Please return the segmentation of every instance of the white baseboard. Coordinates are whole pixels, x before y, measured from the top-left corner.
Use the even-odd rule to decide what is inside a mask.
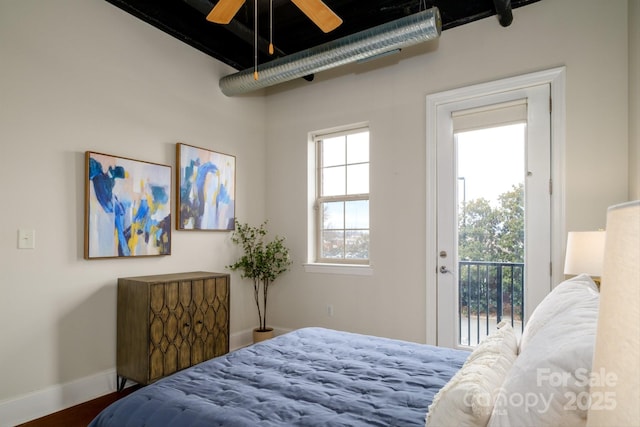
[[[230,337],[230,341],[229,345],[230,351],[233,351],[251,344],[253,339],[252,334],[252,329],[247,329],[249,330],[245,330],[231,334]]]
[[[0,401],[0,427],[9,427],[39,418],[112,392],[117,390],[115,369],[102,372],[66,383],[56,385],[8,400]],[[230,334],[230,350],[235,350],[252,344],[252,329]],[[279,335],[291,331],[289,329],[275,327],[275,334]]]
[[[89,376],[64,384],[56,385],[15,398],[0,402],[0,427],[7,427],[33,420],[106,394],[116,390],[116,373],[114,369]]]
[[[230,350],[232,351],[252,344],[253,340],[253,329],[248,329],[230,335]],[[292,329],[282,328],[278,327],[274,327],[274,335],[277,336],[292,331]]]

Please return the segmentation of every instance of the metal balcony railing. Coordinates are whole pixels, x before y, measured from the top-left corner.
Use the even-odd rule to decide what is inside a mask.
[[[487,262],[477,261],[460,261],[458,274],[459,282],[459,342],[463,345],[473,346],[478,344],[482,338],[495,330],[495,326],[504,319],[510,320],[511,324],[519,335],[523,329],[523,301],[524,263]]]

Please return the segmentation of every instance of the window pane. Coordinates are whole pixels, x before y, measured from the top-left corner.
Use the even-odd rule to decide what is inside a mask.
[[[361,163],[369,161],[369,131],[350,135],[347,138],[347,163],[351,164],[354,163]]]
[[[322,170],[322,196],[327,196],[344,195],[346,190],[345,166],[339,166],[337,167],[326,168]]]
[[[459,291],[457,300],[459,321],[458,341],[461,345],[474,346],[493,331],[500,320],[509,320],[518,333],[522,331],[523,307],[523,296],[526,287],[525,280],[525,220],[524,187],[526,158],[525,153],[526,123],[455,133],[454,140],[457,145],[458,225]]]
[[[363,194],[369,192],[369,164],[359,164],[357,165],[353,165],[347,166],[347,194]]]
[[[352,201],[346,202],[345,213],[345,228],[350,229],[369,229],[369,200],[360,200],[358,201]]]
[[[331,258],[342,259],[344,252],[344,231],[324,231],[322,234],[322,258]]]
[[[348,259],[354,260],[350,263],[364,264],[368,259],[369,231],[369,204],[368,197],[370,189],[369,154],[369,130],[360,128],[346,129],[343,134],[337,133],[315,136],[316,152],[318,156],[316,181],[319,192],[316,196],[317,205],[320,211],[316,213],[316,228],[318,239],[315,246],[316,250],[315,259],[331,263],[337,260],[349,263]],[[349,253],[346,252],[345,246],[349,246]]]
[[[344,228],[344,202],[328,202],[322,204],[323,220],[323,230],[342,229]]]
[[[350,259],[369,259],[369,254],[368,250],[369,246],[369,230],[365,231],[347,231],[345,235],[345,258]]]
[[[322,140],[322,166],[325,167],[346,164],[345,153],[345,136],[339,136]]]

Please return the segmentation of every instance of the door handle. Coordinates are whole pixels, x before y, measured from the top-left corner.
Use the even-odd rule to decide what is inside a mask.
[[[440,273],[444,274],[452,272],[445,266],[443,264],[439,269]]]

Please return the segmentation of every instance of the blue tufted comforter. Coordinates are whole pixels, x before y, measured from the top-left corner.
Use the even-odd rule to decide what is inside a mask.
[[[137,391],[113,404],[96,417],[89,427],[176,426],[245,426],[249,427],[262,426],[424,426],[425,415],[434,395],[462,365],[469,353],[426,345],[318,328],[305,328],[230,353],[179,372]]]

